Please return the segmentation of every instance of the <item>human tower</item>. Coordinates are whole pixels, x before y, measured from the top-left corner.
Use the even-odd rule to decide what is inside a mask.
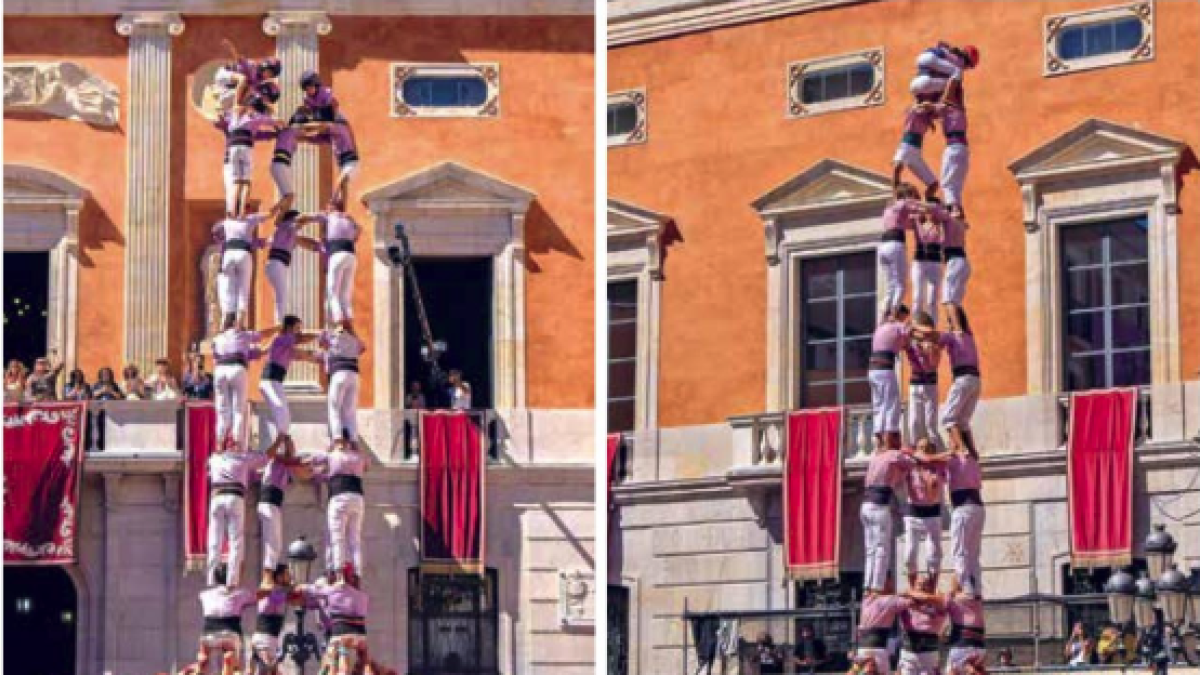
[[[981,475],[971,422],[981,389],[978,349],[962,305],[971,271],[964,246],[968,225],[962,196],[970,163],[963,75],[979,64],[979,50],[971,45],[955,46],[943,42],[920,53],[910,90],[915,100],[905,113],[902,137],[894,159],[893,183],[895,198],[885,210],[877,262],[887,283],[880,321],[875,329],[869,365],[875,449],[868,466],[860,514],[865,538],[864,584],[855,672],[891,673],[888,642],[898,621],[903,636],[898,669],[905,675],[939,674],[939,642],[948,621],[950,649],[945,672],[952,675],[985,673],[985,629],[980,553],[985,511],[981,495]],[[895,542],[892,502],[902,487],[908,496],[903,505],[904,556],[907,590],[898,593],[892,571]],[[947,487],[950,495],[950,580],[948,593],[938,593],[942,561],[942,505]],[[930,169],[921,152],[925,137],[940,122],[946,141],[939,176]],[[938,420],[938,378],[943,352],[948,358],[953,380]],[[903,419],[897,364],[902,358],[910,372],[907,419]],[[901,178],[906,168],[924,184],[923,192]],[[913,261],[908,264],[906,242],[910,232],[914,241]],[[912,311],[903,302],[910,275]],[[946,329],[937,328],[938,304],[945,315]]]
[[[321,665],[323,675],[392,673],[371,660],[366,641],[367,594],[360,589],[364,555],[361,536],[364,507],[362,476],[367,467],[355,423],[359,382],[359,357],[366,349],[352,322],[352,295],[359,225],[344,211],[350,182],[360,164],[352,131],[333,93],[316,72],[304,72],[295,80],[303,91],[303,101],[285,123],[273,114],[281,94],[282,63],[276,58],[244,59],[227,40],[231,59],[217,73],[218,128],[226,138],[224,159],[225,215],[213,228],[213,240],[222,246],[218,290],[222,329],[213,339],[217,447],[208,460],[209,502],[206,566],[208,588],[199,594],[204,620],[197,661],[181,672],[188,675],[203,673],[215,662],[223,675],[277,673],[282,657],[281,635],[287,607],[299,604],[318,611],[328,642]],[[283,556],[282,527],[283,503],[289,485],[296,480],[319,480],[328,484],[326,573],[313,584],[294,584]],[[290,434],[290,413],[284,385],[292,361],[321,363],[329,377],[328,410],[329,449],[298,454]],[[287,314],[289,270],[297,246],[319,252],[324,258],[327,326],[321,331],[304,331],[300,318]],[[339,168],[330,201],[323,212],[302,213],[290,207],[295,200],[291,162],[300,142],[331,148]],[[260,390],[269,410],[273,438],[265,454],[249,449],[246,432],[247,372],[250,362],[263,359]],[[262,577],[257,589],[241,587],[241,571],[245,548],[245,495],[253,482],[260,485],[257,509],[262,535]],[[256,250],[268,248],[265,272],[274,296],[275,327],[255,332],[247,328]],[[270,173],[280,198],[265,214],[247,212],[257,142],[274,140]],[[257,609],[248,658],[244,657],[242,616],[251,606]],[[272,220],[270,238],[260,238],[260,226]],[[317,229],[314,237],[303,234],[309,226]]]

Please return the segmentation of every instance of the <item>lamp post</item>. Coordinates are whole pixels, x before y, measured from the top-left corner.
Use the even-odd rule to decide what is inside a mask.
[[[1107,596],[1110,619],[1118,628],[1118,656],[1122,664],[1128,663],[1128,657],[1125,641],[1126,632],[1133,620],[1133,610],[1136,593],[1136,583],[1134,577],[1124,570],[1118,570],[1108,581],[1105,586],[1105,592]]]
[[[1154,524],[1152,533],[1147,537],[1144,546],[1150,578],[1157,581],[1170,569],[1177,544],[1171,534],[1167,532],[1163,524]]]
[[[1187,622],[1188,597],[1191,591],[1189,580],[1173,565],[1160,578],[1156,584],[1166,625],[1170,630],[1170,635],[1166,645],[1169,656],[1172,656],[1172,665],[1190,665],[1185,654],[1181,637]]]
[[[1200,568],[1193,568],[1190,588],[1190,592],[1187,603],[1190,620],[1194,634],[1200,636]]]
[[[307,607],[304,602],[295,609],[296,621],[294,632],[284,636],[283,647],[285,658],[290,657],[297,666],[298,672],[303,673],[307,662],[320,657],[321,651],[316,635],[305,631],[305,622]],[[293,578],[299,580],[306,584],[310,582],[312,564],[318,557],[316,550],[304,537],[300,537],[288,546],[287,554]]]

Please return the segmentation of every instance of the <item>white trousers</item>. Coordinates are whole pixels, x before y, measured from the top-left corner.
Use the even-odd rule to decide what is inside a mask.
[[[951,565],[966,592],[977,595],[982,593],[982,568],[980,559],[984,527],[986,519],[986,511],[984,505],[964,504],[953,509],[951,516],[950,531],[950,551]]]
[[[267,667],[274,667],[279,663],[279,659],[281,655],[281,638],[264,633],[256,633],[251,636],[251,647],[254,655]]]
[[[351,161],[339,167],[338,183],[344,180],[349,180],[355,177],[359,172],[360,165],[358,161]]]
[[[968,660],[974,657],[986,657],[986,650],[976,647],[951,647],[948,653],[946,675],[958,675],[964,672],[964,669]]]
[[[265,274],[272,289],[274,301],[275,324],[282,324],[284,317],[287,313],[286,309],[290,285],[288,274],[289,266],[278,260],[268,259],[265,266]]]
[[[247,395],[247,375],[245,366],[234,364],[218,364],[214,371],[214,385],[215,407],[217,415],[216,428],[218,442],[223,442],[228,433],[236,443],[240,444],[243,438],[244,418]]]
[[[354,277],[356,266],[356,256],[352,253],[345,251],[339,251],[330,256],[328,263],[326,288],[328,315],[332,321],[337,322],[352,318],[352,296]]]
[[[279,162],[272,162],[270,166],[270,172],[277,191],[281,196],[294,195],[294,177],[292,165]]]
[[[894,156],[893,162],[905,166],[927,186],[931,185],[938,179],[924,158],[922,148],[901,141]]]
[[[333,562],[336,569],[341,569],[345,563],[352,562],[358,575],[363,573],[363,555],[361,541],[361,535],[364,513],[364,500],[362,495],[355,493],[341,493],[330,498],[327,509],[327,522],[333,554]]]
[[[906,569],[909,574],[922,573],[937,575],[940,570],[942,558],[941,526],[942,520],[940,516],[924,518],[906,515],[904,521],[906,531],[905,546]],[[921,546],[927,547],[923,566],[921,562]]]
[[[947,400],[942,412],[942,426],[946,428],[956,426],[965,431],[969,431],[972,418],[979,400],[981,389],[981,382],[979,377],[974,375],[963,375],[955,378],[949,390]]]
[[[912,310],[914,314],[918,311],[925,311],[933,317],[936,325],[937,315],[937,307],[941,275],[941,262],[914,260],[911,265],[912,290]]]
[[[220,665],[224,657],[224,652],[231,652],[233,656],[233,663],[240,667],[242,662],[242,636],[232,631],[222,631],[215,633],[202,635],[199,642],[199,656],[203,659],[206,655],[210,660],[215,655],[219,673],[221,669]]]
[[[216,584],[214,573],[220,561],[222,545],[228,544],[228,568],[227,585],[231,588],[238,587],[240,580],[241,565],[244,553],[244,531],[245,517],[244,498],[230,494],[215,494],[210,500],[208,519],[208,534],[206,567],[209,586]]]
[[[944,446],[943,441],[939,433],[938,424],[938,393],[936,384],[910,384],[910,393],[907,409],[907,430],[909,443],[914,445],[919,440],[923,438],[929,438],[940,451]]]
[[[897,376],[894,370],[873,370],[869,370],[869,380],[872,396],[873,418],[873,433],[899,432],[901,428],[901,406],[899,385]]]
[[[884,301],[884,310],[889,311],[902,303],[906,288],[906,272],[907,263],[905,245],[903,241],[886,241],[880,243],[877,250],[877,261],[880,272],[885,280],[886,286]]]
[[[233,214],[237,214],[237,188],[239,183],[248,183],[253,173],[253,148],[245,146],[232,146],[227,149],[227,157],[223,165],[223,181],[225,192],[226,211]]]
[[[890,675],[891,671],[890,655],[888,650],[883,648],[870,648],[858,647],[857,654],[857,658],[874,658],[879,675]]]
[[[868,589],[882,590],[887,579],[891,564],[891,557],[894,544],[893,530],[894,526],[890,506],[864,502],[860,508],[860,517],[864,533],[865,554],[864,563],[864,586]]]
[[[223,253],[217,283],[220,308],[223,314],[248,311],[250,291],[253,283],[253,273],[254,259],[251,252],[242,250],[227,250]]]
[[[282,511],[280,507],[272,503],[259,502],[257,506],[257,514],[259,519],[263,549],[262,568],[272,570],[281,562],[283,549]]]
[[[289,434],[291,418],[289,405],[283,383],[274,380],[262,379],[259,385],[260,392],[269,409],[276,436]]]
[[[941,184],[945,193],[947,205],[962,205],[963,191],[967,176],[969,165],[969,145],[962,143],[951,143],[946,146],[943,153],[941,171]]]
[[[965,297],[967,286],[972,270],[967,257],[955,257],[947,260],[944,267],[944,279],[942,289],[942,302],[961,305]]]
[[[333,374],[329,380],[328,403],[328,416],[331,438],[336,439],[343,438],[343,433],[348,431],[350,440],[358,439],[356,416],[359,386],[359,374],[352,371],[340,371]]]
[[[928,652],[914,653],[902,649],[897,671],[902,675],[939,675],[939,652]]]

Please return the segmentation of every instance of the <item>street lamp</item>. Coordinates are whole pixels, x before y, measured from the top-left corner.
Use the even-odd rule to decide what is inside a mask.
[[[307,607],[306,602],[301,602],[295,610],[296,620],[295,631],[284,636],[283,647],[285,658],[290,657],[298,668],[298,672],[303,673],[307,662],[320,657],[321,651],[316,635],[305,631],[305,622]],[[314,547],[302,536],[288,546],[287,554],[293,578],[307,584],[311,579],[311,568],[318,555]]]
[[[1123,665],[1128,662],[1125,640],[1126,631],[1133,619],[1133,608],[1137,590],[1134,576],[1123,570],[1119,570],[1110,577],[1104,589],[1107,596],[1110,619],[1117,627],[1118,631],[1117,651],[1120,661]]]
[[[1154,524],[1152,533],[1147,537],[1144,545],[1150,577],[1155,580],[1160,579],[1170,567],[1177,545],[1173,537],[1165,529],[1164,524]]]
[[[1169,653],[1174,655],[1173,664],[1178,665],[1188,665],[1183,656],[1184,652],[1181,637],[1181,633],[1186,623],[1188,599],[1190,592],[1190,585],[1188,579],[1173,565],[1162,575],[1157,584],[1157,590],[1161,598],[1161,605],[1165,621],[1171,630],[1170,640],[1167,646]]]
[[[1200,634],[1200,568],[1192,568],[1192,580],[1188,602],[1188,613],[1195,633]]]

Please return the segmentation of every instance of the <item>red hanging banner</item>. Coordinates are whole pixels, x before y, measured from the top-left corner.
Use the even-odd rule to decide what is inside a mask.
[[[183,488],[184,492],[183,520],[185,547],[185,567],[190,570],[204,570],[207,541],[209,498],[207,465],[209,456],[217,447],[215,407],[210,403],[188,402],[185,407],[185,447]]]
[[[1068,438],[1068,496],[1072,566],[1085,568],[1129,565],[1132,559],[1132,485],[1135,420],[1138,396],[1137,388],[1081,392],[1071,394]]]
[[[784,540],[785,567],[789,578],[801,580],[838,578],[840,564],[839,554],[842,492],[842,462],[841,443],[843,427],[843,411],[840,407],[788,412],[785,422],[785,454],[783,476]]]
[[[68,565],[77,561],[76,543],[78,499],[83,459],[82,444],[86,414],[86,403],[42,403],[27,405],[4,405],[4,564],[45,565]]]
[[[621,438],[621,434],[609,434],[607,438],[607,492],[606,507],[608,511],[613,510],[614,506],[612,498],[612,491],[618,479],[619,461]]]
[[[422,411],[420,418],[420,463],[422,519],[422,568],[430,571],[483,573],[485,568],[484,553],[485,529],[485,460],[480,429],[467,413],[460,411]]]

